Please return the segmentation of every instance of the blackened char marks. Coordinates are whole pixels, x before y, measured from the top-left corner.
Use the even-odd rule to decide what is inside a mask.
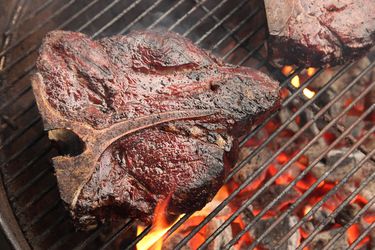
[[[81,155],[74,156],[60,156],[53,159],[61,197],[69,209],[78,228],[89,229],[103,221],[110,221],[131,217],[147,223],[151,221],[156,204],[167,197],[171,197],[167,214],[174,215],[199,210],[215,195],[229,171],[234,165],[238,151],[238,138],[250,130],[252,126],[279,107],[279,89],[277,83],[256,70],[228,65],[197,47],[188,40],[174,33],[145,31],[133,32],[126,36],[114,36],[95,41],[80,33],[61,31],[53,31],[44,38],[37,65],[38,72],[33,79],[33,89],[46,129],[66,128],[79,135],[86,147]]]
[[[267,19],[270,36],[269,39],[269,47],[272,57],[278,62],[282,64],[293,64],[309,66],[333,66],[357,59],[364,55],[375,44],[375,1],[370,0],[282,0],[265,0]]]

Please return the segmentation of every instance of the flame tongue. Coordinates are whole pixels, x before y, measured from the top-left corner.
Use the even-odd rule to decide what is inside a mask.
[[[166,199],[159,201],[155,209],[153,221],[153,226],[150,232],[138,242],[136,246],[138,250],[146,250],[150,249],[155,250],[162,250],[162,236],[172,227],[174,223],[170,223],[167,218],[167,212],[166,214],[167,208],[170,200],[171,194]],[[137,226],[137,236],[145,229],[141,226]]]

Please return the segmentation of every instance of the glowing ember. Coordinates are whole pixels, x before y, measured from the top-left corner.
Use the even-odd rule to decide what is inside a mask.
[[[347,238],[348,242],[350,245],[359,237],[361,233],[360,227],[358,224],[354,224],[348,228],[347,233]],[[355,249],[359,249],[362,246],[368,243],[370,240],[369,236],[366,236],[356,247]]]
[[[285,66],[281,69],[283,70],[281,70],[284,75],[287,76],[293,72],[293,67],[288,65]]]
[[[308,205],[304,208],[303,213],[303,215],[309,214],[308,213],[312,208],[312,206]]]
[[[310,99],[314,97],[315,93],[314,91],[307,89],[309,88],[304,88],[303,90],[303,94],[308,98]]]
[[[298,75],[294,77],[293,77],[291,81],[291,83],[295,88],[299,88],[300,86],[300,79]]]
[[[311,67],[307,68],[306,72],[307,70],[307,75],[309,76],[313,76],[317,71],[317,69],[312,67]]]

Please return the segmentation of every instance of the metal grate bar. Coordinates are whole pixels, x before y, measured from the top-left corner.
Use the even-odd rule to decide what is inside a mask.
[[[2,149],[7,146],[27,132],[29,129],[35,125],[41,120],[40,117],[36,117],[26,126],[10,137],[7,138],[1,146],[0,144],[0,149]]]
[[[108,5],[101,11],[78,29],[77,31],[81,31],[85,28],[95,20],[105,13],[105,11],[109,10],[118,0],[115,1]],[[31,85],[29,85],[23,90],[22,90],[20,94],[11,99],[0,107],[0,111],[6,107],[11,104],[14,100],[19,98],[26,93],[31,90]],[[18,77],[9,84],[12,85],[22,78],[29,75],[29,74],[35,67],[35,65],[31,65],[29,68]],[[39,43],[38,45],[33,47],[33,51],[36,51],[40,45]],[[124,10],[124,12],[120,13],[121,16],[125,15],[129,10]],[[104,30],[110,26],[111,25],[105,25],[102,29]],[[134,7],[135,7],[134,3],[133,5],[129,6],[130,9]],[[97,32],[98,34],[102,32]],[[182,20],[182,17],[181,19],[178,20]]]
[[[349,224],[351,225],[361,217],[369,208],[375,204],[375,195],[349,222],[349,223],[340,228],[337,230],[339,230],[337,234],[330,240],[324,248],[323,250],[327,250],[332,248],[331,247],[345,232],[349,227]],[[362,183],[358,189],[360,190],[357,192],[352,192],[355,193],[351,199],[356,195],[370,182],[370,178],[368,178]],[[333,218],[337,216],[336,211],[335,211],[326,218]],[[374,174],[372,174],[372,179],[374,178]]]
[[[0,168],[3,168],[5,165],[14,160],[21,155],[28,149],[32,147],[34,145],[45,136],[42,134],[37,137],[37,138],[33,140],[28,143],[18,151],[7,159],[7,160],[0,165]]]
[[[14,104],[14,101],[21,98],[24,95],[28,93],[31,88],[31,86],[29,83],[24,89],[19,92],[15,97],[11,97],[8,101],[4,102],[0,108],[0,110],[3,110],[10,105]],[[20,78],[18,78],[9,85],[11,85],[15,82],[16,82],[21,79],[22,79],[22,77],[27,76],[33,68],[34,66],[33,64],[32,66],[28,72],[24,75]]]
[[[65,216],[58,218],[51,223],[42,233],[36,236],[33,240],[35,240],[35,242],[41,242],[49,233],[53,232],[53,229],[58,226],[65,221],[63,220],[68,217],[66,213]]]
[[[20,25],[24,24],[27,21],[35,17],[38,13],[42,12],[42,11],[50,6],[54,0],[47,0],[32,12],[28,15],[20,20],[20,23],[16,26],[14,26],[10,28],[3,33],[8,34],[9,34],[15,31],[19,26]]]
[[[247,226],[226,245],[227,248],[234,244],[270,209],[299,181],[333,148],[353,129],[356,125],[370,113],[373,109],[369,109],[365,113],[331,144],[303,171],[281,192],[281,194],[270,203],[246,225]],[[333,167],[322,176],[296,201],[280,216],[278,216],[277,221],[279,222],[293,211],[319,184],[323,180],[353,151],[371,134],[369,132],[366,137],[361,138],[344,156],[337,161]],[[301,151],[279,170],[280,171],[262,186],[264,187],[268,187],[296,160],[313,144],[312,142],[309,146],[308,143]],[[236,216],[232,216],[227,221],[231,220],[232,221],[260,195],[266,188],[261,188],[235,212]],[[258,238],[254,240],[250,248],[255,247],[272,228],[269,228]],[[319,134],[313,139],[318,138],[316,140],[333,125],[329,124],[323,128]],[[342,117],[349,109],[345,112],[339,113],[338,117]],[[275,227],[279,223],[274,223]],[[219,231],[220,227],[216,230]],[[327,195],[323,200],[325,200]]]
[[[151,231],[152,227],[152,225],[149,225],[149,226],[145,228],[142,232],[143,233],[140,233],[130,245],[125,248],[127,250],[133,249],[140,240]]]
[[[299,247],[303,247],[311,241],[316,235],[318,233],[328,224],[330,220],[335,218],[344,207],[348,205],[363,188],[371,181],[375,178],[375,172],[368,177],[364,180],[358,188],[354,191],[336,208],[334,212],[329,215],[325,220],[321,222],[309,236]],[[351,169],[349,173],[345,175],[344,179],[339,182],[338,185],[339,187],[331,190],[326,194],[330,196],[346,183],[344,182],[349,179],[353,175],[354,175],[357,170],[375,153],[375,148],[371,153],[362,159],[358,165]],[[319,208],[327,199],[323,202],[319,201],[318,203],[314,205],[313,210],[309,211],[308,215],[310,216],[318,210]],[[298,222],[298,228],[296,223],[290,231],[296,231],[303,223],[307,221],[307,215],[302,218],[302,220]],[[288,234],[284,236],[278,245],[280,246],[286,240],[290,237],[289,231]],[[345,231],[345,227],[348,227],[352,224],[347,223],[343,229],[339,229]]]
[[[57,185],[56,182],[55,184],[49,187],[45,188],[42,192],[38,193],[38,195],[34,197],[23,206],[20,210],[16,211],[16,214],[17,216],[29,209],[29,207],[39,201],[46,195],[51,191],[54,190]]]
[[[223,0],[222,2],[221,0],[219,4],[218,4],[211,10],[207,13],[193,25],[186,31],[182,35],[186,37],[189,33],[190,34],[192,30],[193,30],[198,26],[203,23],[204,20],[210,16],[217,10],[227,2],[229,0]]]
[[[97,238],[103,230],[104,228],[105,227],[100,227],[98,228],[92,233],[83,241],[77,246],[72,250],[78,250],[86,248],[88,244],[89,244]]]
[[[254,53],[258,53],[260,49],[265,45],[261,43],[262,44],[260,44],[256,47],[250,51],[251,52],[238,63],[241,65],[247,61]],[[263,61],[263,62],[259,64],[256,68],[258,69],[263,66],[266,62],[266,60]]]
[[[50,213],[52,211],[57,208],[60,204],[61,201],[58,198],[54,203],[46,208],[46,209],[41,212],[30,221],[24,228],[25,232],[27,230],[37,223]]]
[[[93,17],[84,24],[77,29],[77,31],[81,31],[87,27],[91,24],[98,18],[108,11],[109,10],[116,4],[121,0],[114,0],[99,12]]]
[[[80,27],[77,31],[81,31],[99,17],[104,14],[105,10],[109,10],[109,7],[113,6],[116,1],[110,4],[100,12],[93,17]],[[18,98],[22,95],[27,93],[31,89],[31,85],[28,85],[20,94],[13,98],[1,107],[0,110],[4,109],[6,107],[11,104],[14,100]],[[22,78],[29,75],[29,74],[35,67],[35,65],[32,65],[26,69],[21,75],[21,76],[11,82],[10,85],[12,85]],[[39,42],[36,46],[32,47],[30,54],[38,49],[40,45],[40,43]],[[15,63],[11,63],[8,67],[11,68],[13,67]],[[57,28],[63,28],[64,26],[65,25],[61,26],[61,25]],[[67,22],[66,25],[70,23],[71,22]],[[129,8],[131,7],[130,5]],[[121,13],[124,14],[126,13]]]
[[[216,29],[220,26],[230,17],[243,6],[248,2],[248,0],[244,0],[241,2],[227,14],[221,19],[208,31],[195,42],[197,44],[199,44],[201,42],[210,34]],[[252,17],[253,16],[258,12],[260,8],[256,8],[248,15]]]
[[[67,234],[63,235],[62,236],[57,239],[59,240],[54,241],[54,242],[50,247],[49,245],[49,250],[61,249],[61,247],[71,236],[74,232],[74,231]]]
[[[52,150],[51,146],[48,146],[45,150],[38,154],[25,165],[20,168],[13,174],[8,178],[5,181],[5,185],[7,185],[12,182],[16,179],[31,166],[35,165],[36,162],[41,159],[48,154]]]
[[[347,135],[354,126],[352,124],[351,129],[347,129],[345,133],[338,138],[321,154],[319,158],[315,159],[307,168],[284,189],[282,193],[269,204],[247,225],[243,231],[244,233],[247,231],[271,208],[300,180],[322,159],[324,155],[330,151],[337,143]],[[321,130],[319,134],[315,136],[313,140],[308,144],[295,156],[285,165],[280,169],[278,173],[274,176],[260,189],[245,203],[239,208],[233,216],[235,219],[234,215],[238,216],[241,211],[247,207],[264,191],[266,187],[270,186],[276,179],[279,176],[296,160],[326,131],[341,117],[350,109],[346,109],[339,114],[333,121]],[[299,203],[296,200],[288,209],[283,215],[278,217],[277,220],[279,222],[293,210]],[[310,189],[303,194],[299,199],[301,202],[306,196],[314,190]],[[368,109],[367,111],[362,118],[369,114]],[[358,122],[362,119],[358,119],[354,125],[360,123]],[[354,102],[356,103],[361,98],[357,98]],[[372,89],[368,88],[366,93]],[[318,185],[319,181],[314,184]],[[230,218],[232,221],[232,216]],[[258,238],[255,240],[258,241]],[[219,232],[220,226],[218,230]],[[240,238],[239,236],[237,240]]]
[[[208,0],[201,0],[200,2],[196,3],[197,4],[192,7],[194,8],[192,8],[176,21],[173,25],[168,28],[168,31],[171,31],[172,30],[177,26],[184,20],[192,13],[197,9]]]
[[[125,11],[126,11],[125,13],[123,12],[120,14],[124,14],[129,10],[135,6],[133,3],[132,5],[128,7]],[[92,22],[94,19],[99,17],[101,15],[97,15],[95,16],[85,24]],[[68,22],[64,22],[67,24],[71,21],[74,20],[74,18],[70,18],[67,20],[71,20]],[[10,139],[8,143],[7,144],[13,141],[15,139]],[[30,85],[27,89],[27,91],[31,89],[31,87]],[[32,103],[31,107],[35,106],[35,102],[33,102],[33,105]],[[30,129],[29,128],[23,130],[23,133],[27,131],[26,130]],[[34,67],[34,65],[33,65],[30,70],[30,73],[31,71]],[[78,16],[78,11],[77,13],[73,16]],[[83,9],[82,8],[79,12],[81,13]],[[105,26],[109,27],[110,26],[105,25],[104,28]],[[30,127],[33,125],[29,125]],[[60,26],[62,25],[58,26],[61,28]],[[40,117],[37,118],[40,119]],[[11,103],[10,101],[9,104]],[[21,132],[20,135],[22,134]]]
[[[151,29],[155,27],[159,22],[167,16],[174,10],[184,2],[184,0],[181,0],[179,1],[173,6],[166,11],[156,20],[149,26],[148,27],[147,29]]]
[[[355,144],[326,172],[300,197],[280,216],[278,216],[277,220],[264,232],[255,241],[250,247],[255,247],[268,233],[274,229],[274,227],[280,223],[282,219],[289,215],[306,197],[314,191],[317,186],[331,174],[334,170],[338,168],[343,161],[355,150],[357,149],[359,145],[363,143],[364,140],[368,138],[375,129],[371,130],[364,136]],[[364,158],[356,167],[352,168],[350,172],[332,189],[316,204],[312,208],[298,223],[293,226],[282,240],[278,245],[279,247],[284,241],[284,239],[288,239],[303,223],[307,222],[308,218],[313,214],[334,194],[344,185],[347,181],[366,161],[370,156]],[[346,135],[342,134],[341,138],[337,138],[333,144],[336,146]],[[319,157],[308,167],[317,165],[315,164],[323,157]],[[355,126],[352,126],[346,130],[345,133],[349,133]],[[333,148],[332,146],[329,150],[325,150],[324,155]],[[357,120],[362,120],[366,116],[363,116]]]
[[[306,222],[311,215],[318,210],[325,201],[332,195],[336,193],[338,189],[344,185],[351,176],[355,174],[368,159],[374,154],[374,150],[363,159],[362,159],[360,163],[349,171],[345,176],[333,189],[328,192],[323,200],[314,205],[310,211],[295,225],[291,228],[289,232],[280,240],[278,246],[282,245],[302,224]],[[284,218],[293,210],[301,203],[302,198],[298,198],[300,199],[295,202],[299,204],[287,209],[280,217]],[[320,178],[315,183],[320,183],[321,178],[323,180],[336,169],[340,165],[336,164]],[[270,225],[270,229],[266,231],[270,231],[280,222],[279,219]],[[340,206],[336,209],[337,213],[346,205],[344,201]],[[348,204],[354,196],[352,198],[348,197]],[[310,186],[309,190],[313,191]],[[370,181],[373,177],[370,177],[369,180]],[[265,236],[268,232],[264,232]],[[333,219],[335,215],[332,214]],[[329,222],[327,219],[327,224]],[[304,198],[306,198],[306,194]],[[259,236],[262,237],[263,235]]]
[[[217,42],[215,46],[214,46],[210,49],[213,50],[217,48],[219,44],[220,44],[226,39],[231,36],[233,36],[235,32],[236,32],[245,24],[257,14],[260,10],[260,8],[256,8],[255,11],[254,15],[253,16],[253,12],[250,14],[244,19],[240,22],[239,22],[237,26],[233,28],[234,29],[228,32]]]
[[[122,226],[121,229],[108,240],[106,242],[103,246],[100,247],[101,250],[103,250],[109,247],[112,243],[122,232],[126,232],[128,230],[134,225],[134,221],[132,220],[130,220]],[[144,231],[146,231],[145,229]]]
[[[247,40],[249,39],[259,31],[262,29],[258,27],[259,28],[255,28],[255,32],[251,32],[253,33],[248,37],[246,37],[241,40],[239,40],[239,38],[233,34],[231,34],[231,35],[236,42],[237,43],[236,45],[240,44],[241,45]],[[249,51],[256,51],[263,46],[261,44],[257,46],[256,49],[252,49],[250,50],[246,45],[242,47]],[[264,62],[259,64],[257,68],[262,66],[262,64],[265,63],[267,64],[267,67],[269,67],[273,68],[274,67],[269,64],[268,64],[266,59],[263,59],[263,61]],[[220,19],[215,16],[215,14],[213,14],[211,18],[215,20],[215,22],[220,22]],[[209,11],[203,4],[201,8],[207,13],[211,12]],[[231,33],[231,30],[229,29],[224,25],[221,26],[228,32]],[[258,56],[259,57],[263,58],[257,54],[255,56],[258,60]],[[233,50],[230,54],[236,49],[239,47],[239,46]],[[225,59],[227,57],[225,56],[221,59]],[[246,60],[242,60],[244,61],[239,63],[240,64],[241,64]],[[264,22],[262,27],[264,27]],[[252,55],[252,54],[253,53],[249,54]]]
[[[367,236],[375,227],[375,222],[372,223],[367,227],[361,235],[357,238],[355,242],[352,243],[348,249],[348,250],[352,250]]]
[[[0,73],[0,75],[8,71],[13,68],[13,66],[25,58],[29,55],[37,50],[40,45],[40,43],[36,44],[38,45],[32,47],[22,54],[21,56],[14,60],[3,69]],[[100,0],[93,0],[88,4],[71,16],[65,21],[61,24],[56,27],[55,29],[60,29],[64,27],[70,23],[75,19],[78,17],[88,9]],[[77,0],[73,0],[75,1]]]
[[[78,0],[70,0],[68,3],[63,6],[58,10],[51,15],[43,22],[37,25],[23,36],[12,44],[12,45],[0,52],[0,57],[4,55],[12,49],[13,49],[37,31],[45,25],[55,17],[62,13],[62,12],[70,6],[75,2]],[[1,74],[3,72],[0,72],[0,76]]]
[[[147,9],[140,15],[119,32],[119,34],[123,34],[131,27],[140,20],[144,17],[150,12],[158,5],[163,1],[161,0],[157,0]]]
[[[206,224],[224,207],[244,188],[252,182],[260,173],[264,171],[271,162],[295,139],[299,137],[306,128],[310,126],[313,122],[325,112],[326,112],[331,105],[347,91],[358,81],[360,77],[369,71],[375,64],[374,62],[368,66],[352,83],[347,85],[345,89],[325,106],[316,116],[301,129],[291,138],[271,157],[264,163],[250,176],[232,193],[216,208],[197,226],[190,232],[188,236],[183,239],[177,246],[179,248],[185,244]],[[240,163],[242,166],[248,162],[249,156]],[[290,164],[298,157],[294,157],[290,162]],[[315,137],[312,142],[315,142],[319,137]],[[264,146],[266,142],[265,142],[257,148]],[[336,117],[331,124],[335,122],[338,118]],[[253,202],[253,196],[249,201]],[[305,87],[301,87],[299,90],[303,89]],[[264,185],[261,189],[265,189]],[[279,173],[283,172],[280,169]],[[278,128],[274,133],[279,130]],[[361,96],[365,93],[364,91]],[[283,168],[285,169],[286,164]],[[308,144],[312,144],[311,142]]]
[[[259,31],[263,28],[264,24],[265,23],[261,23],[257,28],[252,31],[247,35],[241,39],[242,40],[237,41],[236,45],[232,48],[222,57],[224,60],[237,49],[245,42],[249,39]]]
[[[125,9],[119,14],[108,22],[103,26],[96,32],[92,35],[92,38],[94,38],[100,34],[109,27],[117,21],[123,16],[136,6],[142,0],[137,0],[133,2],[129,7]]]
[[[13,201],[19,197],[31,187],[49,171],[53,170],[54,169],[50,166],[48,167],[47,167],[41,171],[25,185],[20,189],[9,197],[10,202],[11,201]]]

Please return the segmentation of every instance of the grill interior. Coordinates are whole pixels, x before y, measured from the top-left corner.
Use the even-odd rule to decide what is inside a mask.
[[[269,237],[273,237],[272,232],[284,219],[292,214],[336,168],[341,168],[346,160],[356,154],[361,155],[345,174],[335,182],[335,187],[329,192],[294,226],[283,232],[284,237],[279,243],[287,241],[303,223],[308,221],[311,215],[319,211],[321,206],[350,182],[350,177],[366,166],[375,171],[375,153],[374,134],[374,107],[373,100],[375,89],[374,53],[359,61],[331,69],[316,69],[314,73],[306,76],[306,70],[301,67],[285,74],[285,68],[277,67],[268,61],[265,43],[267,32],[263,1],[247,0],[176,0],[115,0],[111,1],[97,0],[38,0],[28,1],[18,0],[3,40],[0,56],[1,77],[0,90],[0,169],[9,202],[24,236],[30,246],[37,249],[70,249],[113,248],[132,249],[139,240],[151,230],[150,226],[135,238],[135,221],[127,220],[111,225],[104,225],[91,232],[76,232],[59,197],[56,182],[50,160],[57,153],[51,146],[43,127],[31,89],[29,77],[33,71],[39,45],[46,32],[55,29],[75,30],[88,34],[94,38],[116,34],[125,34],[134,29],[167,29],[181,34],[192,40],[195,44],[208,50],[232,64],[254,67],[281,81],[283,100],[282,109],[267,119],[242,140],[241,146],[248,149],[229,177],[228,181],[239,171],[264,151],[272,151],[270,155],[261,159],[256,170],[245,178],[216,209],[178,243],[177,248],[182,248],[207,223],[229,203],[260,178],[277,159],[280,154],[291,151],[295,152],[287,161],[280,165],[276,174],[268,177],[204,243],[202,249],[219,236],[236,216],[240,216],[270,190],[276,181],[292,168],[307,152],[319,152],[310,156],[305,169],[297,174],[283,186],[283,191],[272,197],[224,247],[228,249],[245,233],[252,230],[272,208],[293,191],[293,186],[302,181],[317,164],[326,164],[327,155],[337,150],[337,143],[346,145],[346,149],[331,165],[317,176],[318,181],[313,183],[279,214],[274,219],[251,243],[252,249]],[[374,182],[375,172],[370,170],[352,190],[346,194],[331,216],[338,216],[357,195],[370,190],[365,203],[326,244],[331,247],[339,236],[345,237],[346,229],[358,222],[362,214],[375,210]],[[359,239],[351,245],[352,249],[375,230],[372,222],[360,230]],[[190,217],[187,213],[169,231],[168,236]],[[312,234],[321,232],[332,218],[328,216]],[[302,80],[299,88],[290,83],[298,74]],[[315,237],[305,237],[300,246],[301,250]],[[316,92],[310,100],[304,92],[306,87]],[[328,138],[333,140],[324,148],[319,143]],[[349,121],[342,119],[351,111],[354,118]],[[350,95],[354,95],[349,103],[342,101]],[[369,242],[365,247],[375,247],[374,242]],[[256,146],[248,146],[256,140]],[[346,103],[343,107],[337,103]],[[286,136],[290,130],[294,133]]]

